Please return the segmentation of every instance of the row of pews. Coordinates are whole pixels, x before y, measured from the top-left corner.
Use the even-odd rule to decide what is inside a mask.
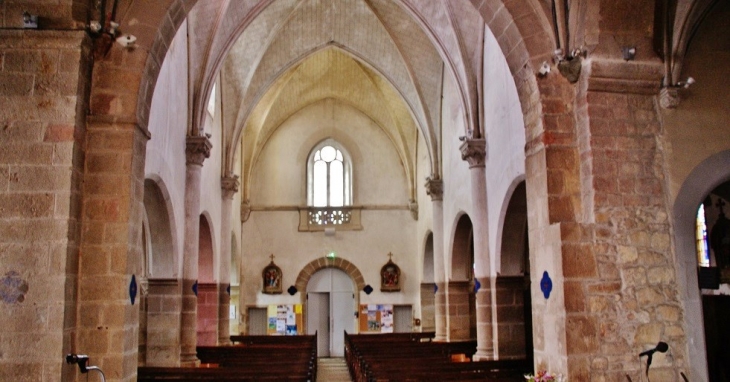
[[[277,381],[300,382],[316,382],[317,342],[316,334],[300,336],[231,336],[232,346],[197,346],[197,355],[201,362],[201,367],[154,367],[148,366],[138,367],[137,381],[174,381],[178,382],[191,381],[251,382],[258,381],[266,382]]]
[[[367,334],[352,335],[345,333],[345,356],[353,381],[358,382],[442,381],[481,381],[504,382],[524,382],[524,375],[532,369],[531,361],[521,360],[471,361],[476,349],[476,341],[458,342],[432,342],[433,334],[417,333]]]

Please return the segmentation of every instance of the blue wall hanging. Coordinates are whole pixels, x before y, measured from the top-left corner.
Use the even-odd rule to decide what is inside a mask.
[[[136,277],[133,273],[130,283],[129,288],[129,294],[132,306],[133,305],[134,305],[138,290],[136,279]]]
[[[550,277],[547,271],[544,271],[542,278],[540,282],[540,287],[542,291],[545,298],[546,299],[548,299],[552,290],[553,285]]]
[[[196,297],[198,296],[198,281],[196,280],[192,286],[192,290]]]
[[[480,282],[476,279],[475,278],[474,288],[474,292],[477,293],[481,286]]]

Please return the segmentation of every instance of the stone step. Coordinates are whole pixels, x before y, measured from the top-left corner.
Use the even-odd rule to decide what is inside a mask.
[[[347,366],[344,358],[318,358],[317,375],[317,382],[351,382],[351,380]]]

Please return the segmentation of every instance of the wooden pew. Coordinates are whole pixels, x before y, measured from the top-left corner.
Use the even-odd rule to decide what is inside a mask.
[[[245,338],[248,336],[238,336],[241,344],[230,346],[203,346],[197,347],[197,354],[202,364],[209,367],[187,368],[163,367],[138,367],[138,381],[220,381],[224,382],[239,381],[267,381],[316,382],[316,334],[312,336],[279,336],[274,339],[260,338],[266,336],[251,336],[257,338]]]
[[[524,381],[523,374],[529,371],[532,365],[525,360],[512,360],[465,362],[451,362],[451,356],[455,354],[465,354],[464,358],[470,360],[476,350],[476,343],[472,341],[460,343],[446,343],[422,342],[390,334],[372,335],[350,335],[345,333],[345,355],[352,378],[358,382],[434,381],[471,381],[516,382]]]

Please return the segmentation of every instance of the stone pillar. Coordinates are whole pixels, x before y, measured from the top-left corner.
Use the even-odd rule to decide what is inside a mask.
[[[443,217],[443,181],[435,175],[434,178],[427,178],[426,186],[427,194],[431,197],[433,205],[433,244],[434,268],[435,298],[435,341],[447,341],[447,326],[446,315],[447,311],[446,302],[446,282],[444,248]]]
[[[197,287],[198,267],[200,204],[201,173],[204,160],[209,157],[212,144],[205,136],[188,136],[186,143],[186,174],[184,248],[181,317],[181,333],[180,366],[187,366],[197,365],[199,361],[196,356],[197,334],[197,298],[194,291]]]
[[[435,297],[434,292],[436,284],[434,283],[421,283],[420,292],[421,296],[420,300],[421,304],[421,332],[435,332]]]
[[[179,365],[180,345],[180,318],[181,306],[180,285],[177,279],[149,279],[149,289],[147,299],[148,304],[147,329],[147,348],[145,361],[147,366],[164,366],[173,367]]]
[[[94,245],[82,243],[82,225],[99,227],[98,232],[112,226],[119,227],[125,224],[124,218],[109,216],[98,225],[82,222],[82,193],[85,181],[86,115],[89,79],[91,41],[85,31],[61,31],[58,25],[52,30],[0,29],[0,53],[3,63],[0,67],[0,215],[0,295],[3,301],[0,316],[2,326],[0,380],[74,380],[79,369],[61,362],[61,355],[76,351],[93,352],[95,365],[110,348],[108,330],[88,329],[79,334],[80,323],[90,327],[109,323],[101,317],[100,285],[91,290],[89,279],[101,280],[111,274],[111,250],[103,251],[105,245],[122,241],[121,235],[86,235]],[[108,190],[98,178],[120,179],[127,187],[117,192],[129,196],[131,175],[128,170],[113,174],[104,165],[92,169],[96,176],[92,183],[99,186],[97,205],[103,205],[108,199],[99,190]],[[110,288],[115,293],[114,309],[107,312],[125,317],[123,301],[125,282],[122,278]],[[37,3],[31,4],[34,11],[54,9],[58,12],[66,5]],[[85,346],[93,340],[86,335],[95,331],[103,337],[93,349]],[[8,26],[22,27],[22,17],[7,17],[3,20]],[[118,152],[131,152],[131,140],[120,141]],[[113,210],[127,217],[128,204]],[[86,256],[80,256],[82,244],[89,249]],[[82,292],[80,272],[87,274]],[[119,250],[120,262],[126,262],[126,253]],[[81,311],[78,306],[83,302],[88,309]],[[121,347],[117,343],[114,352],[121,353]],[[97,219],[92,210],[88,219]],[[59,16],[53,23],[66,19]],[[22,10],[11,14],[20,16]]]
[[[447,306],[448,336],[448,341],[452,342],[457,341],[467,341],[473,338],[471,334],[470,297],[470,282],[465,280],[463,281],[449,281],[447,285]]]
[[[229,317],[230,303],[230,287],[231,243],[230,237],[231,227],[233,197],[238,190],[239,186],[238,176],[230,175],[221,179],[222,197],[221,213],[220,264],[219,286],[218,341],[218,345],[226,345],[230,344],[230,321]]]
[[[488,245],[488,214],[485,166],[486,150],[486,141],[482,139],[468,139],[461,145],[462,159],[468,162],[471,175],[471,189],[473,210],[470,216],[472,222],[474,247],[475,275],[475,280],[480,285],[476,295],[477,335],[477,351],[473,359],[494,359],[494,353],[492,311],[494,298],[493,294],[490,260]]]

